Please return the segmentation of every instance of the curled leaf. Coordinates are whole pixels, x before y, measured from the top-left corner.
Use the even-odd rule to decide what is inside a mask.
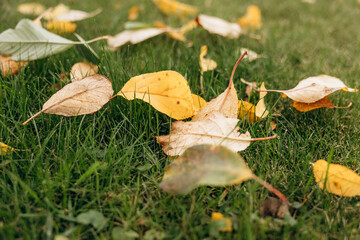
[[[42,110],[23,123],[24,126],[30,121],[37,116],[42,113],[54,114],[66,116],[75,116],[93,113],[100,109],[109,101],[113,94],[112,84],[109,79],[104,76],[100,75],[92,75],[81,80],[73,82],[67,85],[60,90],[51,97],[43,106]]]
[[[245,29],[251,29],[255,30],[261,28],[261,10],[255,5],[250,5],[247,9],[245,16],[242,17],[237,20],[239,21],[237,21],[240,26]]]
[[[153,0],[153,1],[156,5],[163,13],[167,15],[171,15],[176,16],[182,18],[187,15],[195,15],[197,12],[198,11],[196,7],[182,3],[172,0]]]
[[[32,3],[24,3],[17,6],[17,11],[25,15],[33,15],[37,16],[41,14],[45,11],[45,7],[42,4],[34,2],[30,2]]]
[[[21,68],[25,67],[28,63],[29,62],[19,61],[17,62],[11,59],[11,56],[4,56],[0,54],[0,71],[2,75],[3,76],[5,77],[10,76],[14,74],[17,74]]]
[[[313,164],[313,170],[316,181],[321,189],[324,189],[329,192],[338,195],[348,197],[360,196],[360,176],[356,173],[348,168],[338,164],[330,164],[326,161],[321,159],[317,161]],[[324,186],[326,181],[326,186]]]
[[[217,212],[213,212],[211,218],[212,221],[215,222],[220,221],[224,223],[223,226],[218,229],[219,231],[226,232],[231,232],[232,230],[232,221],[228,218],[224,217],[223,214]]]
[[[207,51],[208,49],[206,45],[204,45],[201,47],[200,54],[200,58],[199,63],[201,70],[202,73],[208,71],[214,70],[217,66],[217,63],[213,60],[211,59],[209,59],[203,58],[207,55]]]
[[[202,14],[200,14],[197,18],[197,20],[198,24],[211,33],[216,34],[232,39],[238,38],[242,32],[242,31],[241,27],[237,24],[228,22],[220,18],[209,16]]]
[[[80,80],[88,76],[95,75],[98,71],[98,66],[90,63],[82,62],[80,62],[73,65],[70,72],[70,77],[72,82]]]
[[[15,149],[1,142],[0,143],[0,155],[6,155],[12,153]]]
[[[46,28],[50,31],[57,34],[72,33],[76,30],[77,25],[75,23],[64,21],[48,21],[46,25]]]
[[[131,78],[117,94],[129,100],[140,99],[150,104],[159,111],[177,120],[189,118],[195,113],[193,102],[193,100],[189,86],[187,82],[182,75],[174,71],[161,71],[159,72],[144,74]]]

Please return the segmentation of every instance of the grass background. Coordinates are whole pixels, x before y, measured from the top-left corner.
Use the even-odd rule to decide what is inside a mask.
[[[1,239],[51,239],[60,233],[72,239],[110,239],[114,228],[120,232],[116,237],[127,239],[136,232],[140,239],[203,239],[207,238],[236,239],[358,239],[360,235],[360,198],[343,198],[324,192],[316,186],[309,163],[324,158],[342,164],[360,173],[359,149],[360,131],[359,118],[360,94],[337,92],[330,98],[336,105],[343,106],[353,101],[351,109],[322,109],[302,114],[291,107],[291,100],[281,98],[277,93],[269,93],[265,99],[270,110],[283,116],[252,124],[241,122],[241,129],[250,131],[253,137],[263,137],[273,134],[268,130],[272,119],[278,123],[275,132],[279,137],[272,141],[252,143],[248,149],[241,153],[254,173],[272,184],[289,197],[290,202],[303,202],[304,206],[291,212],[298,222],[294,225],[275,219],[262,219],[258,217],[258,210],[263,200],[272,194],[253,181],[230,187],[200,187],[185,196],[172,196],[161,191],[158,186],[168,160],[153,136],[169,133],[171,119],[141,101],[127,101],[119,96],[92,116],[65,117],[43,114],[26,126],[20,124],[41,108],[43,103],[61,87],[68,84],[61,79],[60,74],[69,71],[73,64],[83,60],[74,49],[48,58],[32,62],[17,75],[0,79],[0,141],[17,148],[30,150],[0,157],[0,233]],[[254,62],[242,61],[234,78],[240,100],[245,97],[245,86],[238,80],[242,77],[248,81],[265,82],[268,89],[289,89],[306,77],[324,74],[340,77],[348,86],[359,88],[360,50],[360,7],[355,0],[331,1],[318,1],[314,4],[306,4],[299,1],[266,0],[185,1],[197,6],[200,12],[234,21],[244,14],[248,5],[255,4],[262,9],[263,27],[255,33],[263,36],[259,42],[246,36],[233,40],[210,34],[200,27],[187,35],[194,44],[191,48],[163,35],[133,46],[127,45],[114,52],[107,51],[105,41],[91,44],[101,57],[100,72],[110,79],[116,93],[131,76],[168,69],[177,71],[186,77],[193,92],[200,94],[198,59],[201,45],[209,46],[209,56],[219,64],[217,70],[205,74],[205,100],[213,99],[226,88],[232,68],[239,56],[238,48],[247,47],[268,57]],[[180,20],[162,15],[154,6],[152,1],[98,0],[78,1],[61,1],[74,9],[90,11],[102,6],[103,12],[94,18],[78,23],[77,33],[86,39],[109,34],[114,35],[123,30],[129,8],[136,4],[142,4],[139,21],[150,22],[161,20],[173,26],[181,26]],[[14,27],[23,16],[16,12],[16,6],[26,1],[2,0],[0,7],[0,31]],[[72,218],[90,209],[97,209],[109,220],[103,230],[98,231],[90,225],[75,223]],[[220,212],[232,219],[234,230],[230,233],[217,233],[209,222],[213,211]],[[47,7],[54,6],[60,1],[42,0]],[[256,104],[257,93],[250,100]],[[68,38],[75,39],[71,34]]]

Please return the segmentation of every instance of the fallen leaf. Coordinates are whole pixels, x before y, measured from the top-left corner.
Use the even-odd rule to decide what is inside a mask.
[[[94,17],[102,12],[102,9],[97,9],[92,12],[86,12],[78,10],[70,10],[61,14],[59,14],[53,15],[53,20],[56,21],[61,21],[74,22],[83,20]]]
[[[221,186],[238,184],[253,177],[253,173],[246,165],[242,157],[241,156],[222,146],[202,145],[197,145],[186,150],[183,155],[177,158],[167,167],[162,181],[159,186],[166,192],[174,194],[186,194],[198,186],[204,185]]]
[[[261,28],[261,10],[255,5],[250,5],[247,9],[245,16],[242,17],[237,20],[239,21],[237,21],[240,26],[245,29],[251,29],[255,30]]]
[[[241,100],[239,100],[238,103],[238,115],[239,119],[244,119],[244,118],[250,122],[251,123],[255,122],[259,120],[259,116],[258,118],[255,113],[256,109],[256,106],[251,103]]]
[[[333,77],[325,75],[321,75],[314,77],[310,77],[304,80],[300,81],[296,87],[292,89],[288,90],[267,90],[265,91],[277,92],[282,93],[283,97],[288,97],[297,102],[306,103],[313,103],[318,101],[339,90],[351,92],[357,92],[357,89],[348,88],[340,79]]]
[[[261,206],[259,210],[259,215],[263,217],[272,216],[270,217],[284,218],[286,214],[287,215],[290,215],[289,209],[289,205],[285,203],[285,202],[279,199],[271,197],[265,199]]]
[[[193,101],[194,109],[196,112],[200,110],[203,106],[207,104],[207,102],[201,97],[195,94],[191,94]]]
[[[80,80],[88,76],[95,75],[98,71],[98,66],[90,63],[82,62],[80,62],[73,65],[70,72],[70,77],[72,82]]]
[[[136,44],[166,32],[166,29],[156,28],[146,28],[148,29],[130,30],[126,30],[112,37],[112,36],[108,38],[108,45],[112,48],[116,48],[120,47],[129,42],[132,44]]]
[[[45,7],[42,4],[34,2],[30,2],[32,3],[27,3],[21,4],[17,6],[17,11],[25,15],[33,15],[37,16],[41,14],[45,11]]]
[[[211,144],[225,146],[236,152],[245,150],[254,139],[252,139],[249,132],[242,134],[239,131],[239,127],[237,127],[238,119],[236,118],[228,118],[219,112],[212,112],[207,114],[207,116],[200,120],[184,122],[182,121],[177,121],[171,124],[171,128],[170,135],[159,136],[157,140],[159,144],[161,144],[165,153],[170,156],[175,156],[180,155],[188,148],[198,144]]]
[[[133,21],[137,19],[139,15],[140,7],[138,6],[134,6],[130,8],[128,14],[128,20]]]
[[[218,229],[219,231],[226,232],[231,232],[232,230],[232,221],[228,218],[224,217],[223,214],[217,212],[213,212],[211,218],[211,219],[213,222],[220,221],[224,222],[224,226]]]
[[[80,214],[76,217],[76,221],[79,223],[88,225],[89,224],[90,224],[99,231],[103,229],[106,225],[108,221],[108,219],[104,217],[102,213],[96,210],[90,210],[88,211]]]
[[[240,51],[239,51],[241,55],[245,53],[246,51],[247,53],[247,54],[244,59],[248,59],[249,62],[253,61],[259,58],[263,58],[263,56],[258,54],[255,52],[246,48],[241,48]]]
[[[256,106],[255,115],[260,118],[264,118],[267,117],[268,113],[268,111],[266,109],[265,101],[265,97],[267,93],[263,91],[266,90],[265,85],[266,84],[262,83],[260,89],[261,91],[259,95],[259,99],[260,99]]]
[[[300,0],[304,3],[312,4],[316,3],[316,0]]]
[[[347,197],[360,196],[360,175],[349,169],[348,168],[338,164],[330,164],[326,161],[321,159],[317,161],[313,164],[313,170],[315,179],[321,189],[324,189],[325,181],[326,185],[325,190],[331,193],[338,195]]]
[[[256,82],[248,82],[242,78],[240,79],[243,83],[247,84],[247,86],[245,92],[248,97],[246,98],[250,98],[250,96],[254,88],[255,90],[256,86]]]
[[[61,3],[55,7],[51,9],[48,13],[44,15],[44,19],[51,21],[52,21],[56,18],[55,17],[68,13],[70,10],[71,9],[67,6]]]
[[[182,18],[187,15],[194,15],[198,12],[197,8],[190,5],[185,4],[172,0],[153,0],[153,1],[158,8],[165,14],[167,15],[171,15],[176,16]]]
[[[195,111],[194,109],[193,100],[189,86],[187,82],[182,75],[174,71],[161,71],[159,72],[144,74],[131,78],[117,94],[129,100],[140,99],[150,104],[159,111],[177,120],[189,118],[194,115]]]
[[[205,14],[200,14],[197,18],[197,20],[198,24],[211,33],[216,34],[232,39],[238,38],[242,32],[242,30],[240,26],[236,23],[231,23],[224,20],[223,19],[211,16],[203,15]]]
[[[0,155],[6,155],[12,153],[15,149],[1,142],[0,143]]]
[[[292,102],[293,107],[299,111],[304,112],[305,112],[320,108],[330,108],[334,107],[333,103],[325,97],[325,98],[319,100],[313,103],[304,103],[293,101]]]
[[[76,30],[77,25],[75,23],[63,21],[48,21],[46,24],[46,28],[50,31],[57,34],[72,33]]]
[[[271,130],[275,130],[277,125],[274,121],[271,121],[270,126],[271,124]]]
[[[30,121],[37,116],[42,113],[54,114],[66,116],[75,116],[93,113],[100,109],[109,101],[113,94],[112,84],[109,79],[104,76],[100,75],[93,75],[85,78],[81,80],[73,82],[67,85],[60,90],[51,97],[43,106],[42,110],[23,123],[24,126]]]
[[[217,63],[214,60],[210,59],[204,58],[207,54],[208,47],[205,45],[204,44],[201,48],[200,52],[200,56],[199,63],[201,69],[201,73],[208,71],[212,71],[213,70],[217,67]]]
[[[4,56],[0,54],[0,71],[2,75],[3,76],[5,77],[10,76],[14,74],[17,74],[21,68],[25,67],[28,63],[28,62],[21,61],[17,62],[11,59],[11,56]]]

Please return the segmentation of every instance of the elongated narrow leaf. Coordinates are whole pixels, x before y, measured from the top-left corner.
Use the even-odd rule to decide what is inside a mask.
[[[0,34],[0,54],[7,55],[11,56],[14,61],[25,61],[34,60],[46,57],[50,55],[58,53],[66,50],[70,48],[75,44],[79,44],[80,43],[63,38],[44,29],[37,25],[33,21],[26,19],[22,19],[17,25],[15,29],[9,29],[5,31]]]
[[[113,92],[111,81],[104,76],[100,75],[92,75],[81,80],[73,82],[67,85],[56,93],[43,105],[43,109],[28,120],[22,124],[26,125],[29,121],[41,113],[44,112],[44,113],[61,115],[66,116],[76,116],[85,114],[89,114],[97,111],[102,108],[102,106],[108,102],[112,96],[114,91]]]
[[[247,166],[241,156],[222,146],[202,145],[197,145],[186,150],[183,155],[174,160],[167,168],[160,186],[164,191],[175,194],[186,194],[198,186],[202,185],[221,186],[238,184],[246,180],[253,178],[253,173]]]

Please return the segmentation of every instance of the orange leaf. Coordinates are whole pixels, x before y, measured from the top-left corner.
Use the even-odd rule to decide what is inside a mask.
[[[325,98],[319,100],[313,103],[304,103],[293,101],[292,104],[294,108],[301,112],[305,112],[320,108],[329,108],[334,107],[333,103],[325,97]]]

